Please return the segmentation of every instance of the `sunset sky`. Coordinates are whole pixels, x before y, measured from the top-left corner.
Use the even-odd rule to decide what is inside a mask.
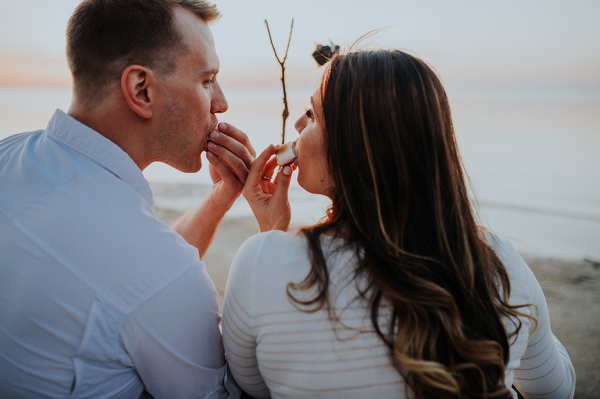
[[[297,137],[292,122],[303,113],[322,71],[310,56],[316,44],[332,41],[346,48],[367,32],[379,29],[379,33],[362,44],[379,47],[404,49],[422,58],[437,70],[449,95],[461,153],[477,196],[497,211],[485,214],[494,230],[519,240],[535,252],[598,259],[598,222],[583,220],[581,215],[591,215],[598,221],[600,191],[598,150],[600,146],[600,0],[219,0],[215,2],[224,16],[211,26],[222,68],[218,76],[230,106],[223,120],[245,130],[257,151],[281,139],[281,104],[280,69],[272,53],[264,22],[267,18],[279,53],[284,53],[292,17],[294,26],[286,74],[291,116],[287,123],[288,138]],[[70,77],[64,55],[66,23],[80,0],[0,0],[0,139],[11,134],[43,128],[57,107],[67,111],[71,100]],[[143,172],[149,181],[209,183],[208,167],[195,174],[184,174],[161,163],[154,163]],[[306,209],[313,201],[300,196],[293,200],[296,215],[313,215]],[[251,215],[247,204],[240,214]],[[323,214],[319,202],[315,218]]]
[[[288,78],[291,85],[311,83],[315,78],[316,65],[309,56],[317,43],[326,43],[330,40],[343,46],[349,45],[362,35],[374,29],[383,29],[370,42],[377,46],[407,49],[423,58],[438,70],[446,84],[453,86],[500,86],[600,88],[600,1],[594,0],[505,0],[501,1],[445,0],[408,1],[404,0],[327,0],[286,1],[282,0],[224,0],[215,2],[224,15],[212,28],[221,62],[221,81],[233,85],[278,85],[278,66],[273,57],[263,21],[268,19],[278,50],[283,53],[292,17],[295,23],[288,63]],[[70,78],[64,57],[66,22],[79,0],[0,0],[0,85],[22,86],[49,85],[70,85]]]

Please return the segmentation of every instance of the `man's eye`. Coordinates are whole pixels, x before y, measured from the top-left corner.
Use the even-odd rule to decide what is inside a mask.
[[[311,109],[306,109],[306,110],[305,114],[308,118],[313,119],[313,113]]]

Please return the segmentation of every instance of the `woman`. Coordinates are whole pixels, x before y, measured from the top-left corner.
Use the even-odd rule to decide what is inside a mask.
[[[516,398],[513,384],[524,396],[572,398],[576,376],[566,351],[550,330],[545,298],[533,274],[510,244],[476,225],[454,134],[447,97],[437,76],[423,61],[400,51],[358,51],[336,57],[328,65],[320,87],[311,98],[311,107],[294,125],[300,134],[296,146],[298,183],[309,192],[328,196],[333,201],[323,222],[296,232],[286,232],[291,217],[286,192],[292,167],[283,168],[273,183],[269,180],[275,168],[272,145],[259,156],[252,167],[244,192],[264,232],[247,240],[236,254],[229,276],[223,316],[223,335],[229,366],[238,384],[253,397],[341,397],[373,398],[400,397],[438,398],[479,397]]]

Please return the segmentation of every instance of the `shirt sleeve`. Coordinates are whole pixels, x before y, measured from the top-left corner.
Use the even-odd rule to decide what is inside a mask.
[[[246,393],[256,398],[270,398],[270,392],[259,370],[256,351],[257,345],[254,322],[255,318],[253,312],[253,291],[256,287],[256,273],[257,259],[262,235],[252,237],[243,244],[234,257],[228,278],[223,311],[223,340],[229,366],[237,383]]]
[[[201,266],[188,270],[134,310],[128,317],[123,327],[121,336],[123,347],[132,359],[133,365],[143,382],[147,391],[155,398],[220,398],[239,397],[239,389],[235,392],[235,387],[231,387],[231,381],[227,381],[227,370],[219,327],[220,317],[218,310],[217,293],[201,262]],[[234,392],[229,392],[225,385]]]
[[[530,307],[518,309],[525,312],[528,308],[531,315],[536,317],[537,325],[524,320],[522,326],[527,326],[525,334],[531,333],[531,329],[535,328],[527,342],[519,364],[515,369],[513,384],[525,398],[573,398],[576,378],[573,366],[566,350],[557,338],[552,334],[548,309],[544,294],[539,283],[529,268],[509,241],[502,240],[498,254],[508,269],[516,289],[523,293],[523,303],[535,305]]]

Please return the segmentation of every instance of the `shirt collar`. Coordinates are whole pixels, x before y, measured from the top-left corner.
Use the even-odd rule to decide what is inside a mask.
[[[58,141],[101,165],[120,179],[129,184],[154,208],[153,196],[148,181],[144,178],[143,173],[127,153],[114,143],[94,130],[76,120],[62,111],[57,109],[47,125],[46,134],[53,139]]]

